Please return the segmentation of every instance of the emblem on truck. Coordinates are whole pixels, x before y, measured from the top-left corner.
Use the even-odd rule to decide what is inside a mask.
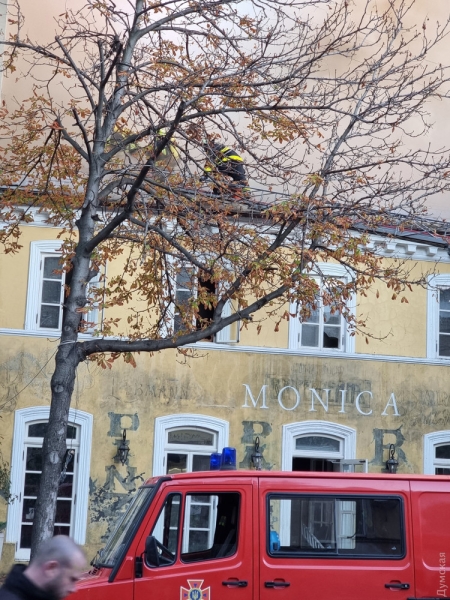
[[[202,589],[202,585],[205,580],[188,580],[189,589],[182,587],[181,588],[180,600],[210,600],[210,587]]]

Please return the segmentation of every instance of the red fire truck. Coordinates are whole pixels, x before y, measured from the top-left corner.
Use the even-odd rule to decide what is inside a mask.
[[[94,560],[92,570],[78,586],[77,600],[231,600],[347,600],[354,598],[366,600],[438,600],[447,597],[450,576],[446,579],[450,561],[450,478],[445,476],[247,471],[212,471],[151,478],[141,487],[104,548]]]

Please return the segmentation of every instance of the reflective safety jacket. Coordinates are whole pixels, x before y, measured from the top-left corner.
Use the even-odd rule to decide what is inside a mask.
[[[210,153],[211,157],[214,161],[214,166],[220,171],[226,171],[228,166],[230,162],[232,163],[243,164],[244,162],[243,158],[236,153],[233,149],[227,146],[223,145],[214,146]],[[204,169],[205,172],[211,172],[214,167],[208,161]]]

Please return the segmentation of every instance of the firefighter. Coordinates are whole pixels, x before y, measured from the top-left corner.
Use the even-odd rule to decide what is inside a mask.
[[[158,168],[165,170],[172,171],[176,168],[179,154],[174,144],[170,140],[158,156],[156,160],[156,164]],[[159,129],[156,135],[154,143],[154,150],[148,153],[147,158],[151,158],[155,151],[157,146],[164,138],[167,132],[167,131],[164,127],[163,129]]]
[[[231,147],[215,142],[204,140],[203,147],[207,156],[207,161],[204,167],[204,174],[200,180],[204,181],[209,179],[214,170],[229,177],[233,180],[228,186],[228,188],[233,197],[242,197],[248,196],[250,189],[248,186],[248,182],[243,158],[236,152]],[[219,188],[214,188],[214,193],[220,193]]]

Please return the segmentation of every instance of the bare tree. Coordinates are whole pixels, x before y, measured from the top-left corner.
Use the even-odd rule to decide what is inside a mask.
[[[66,292],[61,333],[51,385],[51,411],[44,446],[41,485],[35,513],[33,547],[52,534],[61,466],[66,448],[65,434],[77,366],[89,358],[108,368],[120,356],[134,364],[133,353],[179,348],[213,336],[232,323],[249,323],[260,310],[277,328],[280,319],[299,318],[285,310],[287,300],[297,299],[301,318],[316,307],[318,287],[311,275],[320,262],[339,262],[354,274],[347,283],[329,277],[322,301],[344,314],[353,330],[365,326],[346,310],[346,301],[352,292],[364,293],[376,279],[384,280],[396,296],[414,282],[405,263],[383,261],[368,245],[369,233],[383,226],[423,225],[424,203],[429,196],[449,190],[450,157],[445,149],[420,148],[415,139],[429,131],[427,105],[432,98],[447,98],[448,67],[427,60],[447,35],[448,23],[416,31],[405,28],[412,7],[405,0],[389,0],[379,12],[373,0],[356,3],[321,0],[189,1],[87,1],[85,7],[59,16],[57,37],[46,44],[22,37],[24,18],[19,4],[10,5],[10,22],[15,29],[3,43],[5,76],[26,75],[30,84],[29,98],[2,107],[1,212],[5,227],[0,234],[6,252],[20,249],[20,223],[32,219],[32,207],[47,212],[49,222],[61,229]],[[205,158],[204,139],[222,142],[246,158],[251,194],[229,189],[226,176],[212,172],[206,185],[199,181]],[[121,305],[125,319],[104,319],[94,338],[79,340],[79,333],[90,329],[89,310],[97,303],[106,309]],[[122,261],[122,276],[107,279],[101,289],[93,284],[110,261]],[[177,280],[183,282],[184,296],[177,294]]]

